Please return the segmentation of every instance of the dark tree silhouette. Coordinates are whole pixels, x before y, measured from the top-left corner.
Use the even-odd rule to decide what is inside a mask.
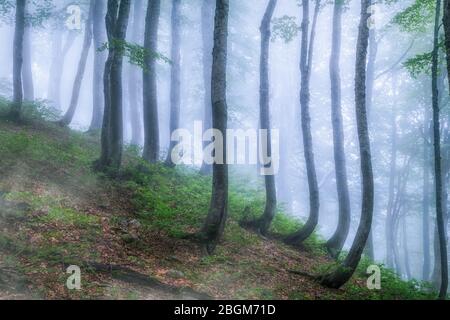
[[[437,231],[438,231],[440,255],[441,270],[439,298],[444,300],[447,294],[448,280],[448,271],[447,248],[444,219],[443,196],[443,181],[442,170],[441,147],[440,124],[439,96],[438,83],[439,49],[439,33],[440,25],[441,1],[437,1],[436,9],[434,35],[434,42],[432,58],[432,95],[433,117],[434,156],[434,164],[435,168],[434,172],[435,184]]]
[[[84,77],[88,55],[91,47],[92,39],[92,22],[93,18],[94,6],[96,1],[90,1],[88,16],[85,23],[85,29],[84,40],[81,54],[76,75],[74,80],[69,108],[59,123],[64,126],[69,125],[72,121],[76,111],[80,94],[82,82]]]
[[[180,127],[180,108],[181,102],[180,98],[181,90],[180,70],[181,66],[181,54],[180,50],[181,42],[181,29],[180,20],[181,0],[173,0],[172,5],[171,26],[172,30],[171,49],[171,59],[172,63],[171,68],[170,103],[170,135]],[[177,143],[171,139],[166,160],[166,164],[171,167],[175,165],[172,159],[172,153]]]
[[[144,142],[144,147],[143,158],[151,163],[156,163],[159,159],[160,146],[159,137],[159,127],[158,114],[157,93],[156,62],[153,55],[157,52],[158,32],[159,20],[161,4],[161,0],[149,0],[148,3],[145,26],[145,37],[144,46],[147,51],[144,63],[145,67],[143,71],[143,95],[144,117],[144,133],[145,137]]]
[[[445,34],[445,42],[447,63],[448,79],[450,79],[450,1],[448,0],[444,0],[444,11],[443,22]],[[449,83],[449,89],[450,87],[450,81]]]
[[[362,199],[361,220],[353,243],[349,252],[341,266],[331,273],[322,276],[321,283],[326,286],[333,288],[339,288],[349,280],[355,271],[359,263],[371,229],[374,201],[374,185],[368,123],[366,105],[366,69],[367,53],[369,34],[368,20],[371,16],[368,12],[371,0],[361,0],[361,18],[359,28],[356,53],[355,101],[358,137],[359,143],[362,180]]]
[[[315,166],[311,128],[310,103],[310,82],[312,66],[316,28],[320,7],[321,0],[315,0],[315,7],[310,36],[309,34],[309,26],[310,22],[309,11],[310,0],[302,0],[303,15],[301,27],[302,32],[301,43],[301,55],[300,60],[301,82],[300,98],[301,112],[301,123],[303,138],[304,154],[308,179],[310,211],[308,219],[305,225],[298,231],[286,238],[286,243],[298,245],[308,238],[314,231],[318,223],[319,215],[319,190]]]
[[[326,245],[328,252],[332,257],[337,258],[343,247],[348,235],[350,224],[350,217],[351,213],[345,154],[343,122],[342,118],[341,93],[340,60],[342,31],[342,15],[344,2],[338,0],[334,2],[333,19],[332,52],[330,62],[331,96],[332,121],[336,182],[339,205],[339,217],[337,229],[333,235],[328,241]]]
[[[20,121],[22,114],[23,95],[22,78],[23,56],[23,50],[25,27],[25,14],[26,0],[16,0],[15,25],[14,37],[13,56],[13,100],[10,113],[11,117],[14,121]]]
[[[93,31],[94,60],[93,75],[93,113],[90,126],[90,131],[95,131],[100,130],[102,126],[103,110],[104,110],[103,77],[104,66],[107,58],[106,52],[99,50],[107,40],[105,25],[106,1],[94,1],[93,26],[92,25]]]
[[[223,159],[226,159],[226,147],[227,111],[227,102],[226,98],[227,84],[226,79],[228,42],[228,26],[229,0],[216,0],[214,35],[213,62],[212,67],[212,111],[213,127],[224,135],[223,145],[219,146],[216,142],[216,148],[223,148]],[[211,201],[209,211],[204,225],[200,233],[200,235],[205,251],[209,254],[213,254],[218,243],[223,233],[228,213],[228,167],[226,163],[213,163],[213,180]]]
[[[106,26],[108,41],[109,54],[105,65],[104,78],[104,92],[105,106],[101,138],[101,155],[100,159],[97,163],[97,169],[104,171],[110,169],[114,171],[118,170],[121,164],[123,143],[122,95],[122,85],[123,43],[125,40],[130,10],[130,0],[108,0],[108,4],[106,18]]]

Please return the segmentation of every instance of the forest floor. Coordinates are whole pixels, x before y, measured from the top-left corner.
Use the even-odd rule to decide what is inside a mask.
[[[383,290],[373,291],[366,288],[365,268],[360,268],[350,282],[338,291],[325,288],[308,275],[319,274],[334,265],[324,252],[319,241],[314,241],[302,248],[290,247],[275,239],[264,239],[240,227],[238,222],[244,211],[255,210],[261,205],[261,197],[252,196],[252,190],[245,193],[240,185],[232,186],[230,205],[230,217],[223,240],[214,256],[204,256],[196,243],[186,239],[185,235],[197,231],[207,211],[209,180],[187,169],[168,169],[161,166],[136,170],[137,157],[131,148],[127,148],[123,173],[115,179],[93,173],[91,166],[99,153],[95,137],[75,132],[39,120],[18,126],[0,118],[0,299],[410,299],[431,297],[418,290],[418,283],[405,283],[387,271],[383,271]],[[81,267],[81,290],[68,290],[66,284],[69,275],[65,272],[71,264]],[[274,231],[286,232],[299,226],[290,218],[281,214],[275,222]]]

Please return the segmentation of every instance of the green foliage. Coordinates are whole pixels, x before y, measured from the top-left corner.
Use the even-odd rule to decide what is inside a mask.
[[[417,78],[421,74],[431,75],[432,64],[433,52],[426,52],[428,53],[419,54],[407,60],[403,65],[406,68],[413,78]],[[438,49],[445,52],[445,46],[444,41],[440,41],[438,45]]]
[[[287,43],[291,42],[295,38],[296,38],[299,32],[300,28],[297,23],[295,16],[289,16],[285,15],[279,18],[274,18],[272,22],[272,41],[277,41],[275,40],[280,39]]]
[[[393,23],[398,25],[402,31],[413,33],[422,33],[426,31],[429,26],[433,23],[434,18],[436,1],[434,0],[415,0],[414,4],[407,8],[403,11],[397,14],[393,19]]]
[[[110,43],[106,43],[97,50],[102,51],[109,50],[111,47],[118,51],[121,55],[128,58],[130,64],[134,65],[146,70],[146,59],[148,58],[170,64],[172,63],[171,60],[162,54],[157,52],[150,51],[143,47],[137,44],[128,42],[124,40],[115,39]]]

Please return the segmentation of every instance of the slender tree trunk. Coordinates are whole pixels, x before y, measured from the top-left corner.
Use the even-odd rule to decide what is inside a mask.
[[[263,153],[268,155],[268,159],[264,159],[264,166],[267,168],[271,166],[271,163],[266,163],[272,156],[270,114],[270,91],[269,68],[269,63],[271,31],[271,21],[277,4],[277,0],[269,0],[260,28],[261,36],[260,70],[260,128],[267,131],[267,146],[262,147],[268,149]],[[273,173],[266,172],[265,179],[266,200],[264,213],[257,222],[257,226],[258,230],[262,235],[266,235],[268,231],[276,212],[277,200],[276,192],[275,177]]]
[[[82,82],[83,80],[87,61],[92,41],[92,24],[94,5],[96,1],[91,1],[89,8],[88,17],[85,23],[85,32],[83,45],[81,54],[76,75],[74,80],[69,108],[60,122],[61,125],[65,126],[69,125],[72,121],[76,111],[80,94]]]
[[[408,245],[407,225],[406,217],[405,215],[403,218],[402,228],[403,242],[404,260],[405,268],[405,272],[407,279],[408,280],[412,279],[411,271],[410,266],[409,252]]]
[[[374,185],[368,123],[366,105],[366,92],[365,88],[366,74],[366,65],[369,31],[367,22],[370,17],[368,10],[371,0],[361,0],[361,19],[359,27],[356,55],[355,99],[357,127],[359,142],[362,179],[362,205],[361,220],[352,246],[341,267],[329,274],[322,277],[321,282],[323,285],[334,288],[339,288],[351,278],[358,265],[371,229],[374,201]]]
[[[131,144],[136,145],[141,145],[142,137],[142,117],[141,119],[142,100],[137,97],[142,97],[141,89],[138,84],[141,83],[142,78],[142,74],[137,66],[131,65],[129,67],[128,89],[129,97],[129,107],[131,131]],[[142,44],[142,37],[141,33],[144,16],[144,4],[142,0],[134,0],[133,21],[133,28],[131,37],[131,41],[138,44]]]
[[[15,121],[20,121],[22,114],[23,95],[22,78],[23,56],[23,50],[25,27],[25,14],[26,0],[16,0],[15,27],[14,35],[13,58],[13,100],[11,108],[11,118]]]
[[[316,173],[314,158],[313,146],[311,128],[311,119],[309,107],[310,103],[310,82],[312,66],[312,59],[317,21],[320,8],[320,1],[316,0],[313,22],[311,28],[311,35],[308,45],[309,29],[309,0],[302,0],[303,15],[302,26],[301,55],[300,61],[301,81],[300,101],[301,109],[301,124],[303,136],[303,140],[306,168],[308,178],[310,211],[308,219],[305,225],[298,231],[286,238],[286,242],[290,244],[300,244],[310,236],[314,231],[318,223],[319,215],[319,190]]]
[[[223,134],[223,145],[219,145],[215,140],[215,148],[223,148],[223,160],[227,159],[226,145],[227,113],[227,102],[226,98],[227,86],[226,78],[228,42],[228,26],[229,0],[216,0],[216,8],[214,34],[213,63],[212,66],[212,110],[213,128],[219,131]],[[212,194],[210,206],[207,218],[201,232],[201,236],[205,251],[209,254],[213,254],[217,245],[221,238],[223,233],[228,213],[228,165],[225,163],[216,163],[213,164],[213,177]]]
[[[201,12],[202,35],[203,65],[203,76],[205,93],[204,96],[204,130],[208,130],[212,128],[212,112],[211,89],[212,58],[212,54],[214,41],[214,22],[215,0],[203,0]],[[210,175],[212,172],[212,165],[203,162],[200,172],[204,175]],[[203,145],[204,150],[209,143],[205,141]]]
[[[97,164],[97,169],[105,171],[110,169],[116,171],[120,168],[122,156],[123,140],[122,90],[122,72],[123,58],[120,46],[125,40],[130,10],[130,0],[108,0],[108,8],[106,18],[106,26],[109,45],[109,53],[107,61],[105,65],[104,80],[105,106],[101,140],[102,144],[100,161]]]
[[[145,36],[144,47],[149,53],[145,58],[145,68],[143,72],[143,93],[144,115],[144,131],[145,135],[144,146],[144,151],[143,155],[144,159],[151,163],[156,163],[159,159],[160,146],[159,137],[159,126],[157,93],[156,62],[152,54],[157,52],[158,31],[161,0],[150,0],[148,4],[145,27]]]
[[[330,62],[331,100],[333,135],[336,182],[339,205],[339,217],[337,229],[333,235],[326,244],[328,252],[333,258],[338,258],[347,238],[350,225],[350,218],[351,212],[348,186],[345,154],[341,99],[340,55],[341,51],[342,25],[342,20],[343,2],[337,0],[334,4],[333,22],[332,51]]]
[[[433,54],[432,75],[433,124],[434,148],[435,176],[436,207],[437,227],[439,238],[439,242],[441,265],[441,282],[439,294],[439,299],[445,299],[447,293],[448,279],[447,247],[444,220],[444,213],[442,197],[443,193],[441,152],[440,123],[439,96],[438,87],[438,78],[439,40],[439,32],[441,1],[437,1],[435,21],[434,42]]]
[[[103,110],[104,110],[103,77],[104,68],[107,56],[105,51],[100,52],[99,49],[107,40],[105,26],[106,1],[102,0],[94,0],[93,27],[93,34],[94,56],[93,79],[93,113],[89,131],[95,131],[100,130],[102,126]]]
[[[424,281],[428,281],[430,276],[430,263],[431,259],[430,254],[430,228],[429,223],[430,215],[429,211],[430,207],[430,153],[429,142],[429,138],[431,134],[430,117],[429,111],[425,109],[424,124],[424,128],[423,132],[424,136],[423,155],[423,187],[422,210],[422,217],[423,239],[423,270],[422,278]]]
[[[171,26],[172,30],[171,51],[171,59],[172,63],[171,70],[170,104],[170,143],[166,163],[170,167],[176,166],[172,160],[172,153],[178,142],[171,139],[172,133],[179,129],[180,123],[180,107],[181,103],[180,99],[181,91],[181,82],[180,78],[181,60],[180,44],[181,38],[180,13],[181,7],[181,0],[172,0],[172,5]]]
[[[53,53],[52,62],[50,69],[49,83],[48,94],[48,99],[52,101],[55,107],[59,110],[61,109],[61,85],[64,65],[65,63],[65,58],[69,50],[70,50],[74,43],[77,35],[76,31],[70,31],[67,35],[66,41],[63,48],[61,50],[62,42],[62,34],[58,29],[54,29],[54,35],[52,49]]]
[[[34,101],[35,97],[34,96],[34,88],[32,68],[32,64],[31,41],[31,30],[32,32],[31,25],[25,28],[23,48],[23,67],[22,71],[23,83],[23,92],[25,101]]]

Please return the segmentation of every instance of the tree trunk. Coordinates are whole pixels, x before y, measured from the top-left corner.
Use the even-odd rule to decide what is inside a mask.
[[[212,112],[211,89],[212,58],[212,54],[214,41],[214,22],[215,0],[203,0],[201,17],[202,31],[203,69],[204,91],[205,91],[204,98],[204,130],[208,130],[212,128]],[[212,172],[212,165],[203,162],[200,172],[204,175],[210,175]],[[209,143],[206,140],[203,144],[203,148],[205,149]]]
[[[130,9],[130,0],[108,0],[108,8],[106,18],[106,27],[109,45],[109,54],[105,66],[104,81],[105,106],[102,132],[101,147],[101,158],[97,165],[97,169],[104,171],[111,170],[116,171],[120,168],[122,156],[123,140],[122,90],[122,72],[123,58],[121,44],[125,41]]]
[[[22,71],[23,83],[23,92],[25,101],[34,101],[35,97],[34,96],[34,88],[32,68],[31,32],[31,25],[25,28],[23,48],[23,67]]]
[[[269,159],[264,159],[263,167],[269,168],[272,164],[267,162],[272,156],[270,114],[270,91],[269,68],[270,38],[271,40],[271,22],[277,2],[277,0],[269,0],[260,28],[261,36],[260,70],[260,128],[267,131],[267,146],[262,146],[268,149],[263,153],[267,155]],[[258,230],[262,235],[266,235],[268,231],[276,212],[277,200],[276,192],[275,177],[273,173],[265,172],[265,180],[266,200],[264,213],[257,222],[257,226]]]
[[[63,48],[61,50],[62,42],[62,35],[60,31],[56,28],[54,31],[54,35],[52,49],[53,53],[52,62],[50,69],[49,82],[48,95],[48,99],[52,101],[56,109],[61,110],[61,86],[65,57],[75,41],[77,35],[77,31],[70,31],[67,35],[66,41]]]
[[[443,191],[441,160],[440,117],[438,83],[438,70],[439,48],[439,32],[441,1],[438,1],[436,7],[433,56],[432,73],[432,94],[433,116],[434,155],[435,169],[435,182],[436,204],[437,229],[439,237],[439,242],[441,266],[441,282],[439,294],[439,299],[445,299],[447,293],[448,279],[448,272],[447,249],[444,219],[444,213],[442,197]]]
[[[223,156],[226,160],[226,150],[227,106],[226,96],[227,88],[226,76],[227,64],[227,55],[229,0],[216,0],[216,8],[214,34],[213,63],[212,66],[212,110],[213,128],[219,131],[223,134],[223,145],[218,145],[215,140],[215,148],[223,148]],[[212,255],[223,233],[228,213],[228,165],[225,163],[219,163],[215,162],[213,165],[213,177],[212,194],[210,206],[207,218],[201,232],[201,236],[205,251]]]
[[[366,105],[366,92],[365,88],[366,74],[366,65],[369,31],[367,22],[370,17],[368,10],[371,0],[361,0],[361,19],[359,27],[356,56],[355,96],[357,127],[359,142],[362,179],[362,205],[361,220],[352,246],[341,267],[321,279],[322,284],[332,288],[339,288],[351,278],[358,265],[371,229],[374,201],[374,185],[368,124]]]
[[[129,70],[128,87],[130,120],[131,130],[131,144],[136,145],[141,145],[142,139],[142,120],[141,116],[142,104],[142,100],[138,98],[143,96],[142,95],[141,89],[138,84],[140,84],[142,79],[140,76],[141,74],[138,66],[130,65]],[[134,2],[133,21],[133,28],[131,37],[131,41],[138,44],[142,44],[142,37],[141,32],[142,28],[142,24],[144,17],[144,13],[143,9],[144,5],[142,0],[137,0]]]
[[[303,140],[306,168],[308,178],[309,196],[310,211],[308,219],[305,225],[298,231],[286,238],[286,242],[290,244],[300,244],[310,236],[314,231],[318,223],[319,215],[319,192],[314,159],[313,146],[311,128],[311,119],[309,107],[310,103],[310,81],[312,65],[312,59],[317,21],[320,8],[320,0],[316,1],[310,39],[308,45],[309,29],[309,0],[302,0],[303,15],[302,26],[301,55],[300,63],[301,79],[300,101],[301,109],[301,124],[303,136]]]
[[[88,57],[92,41],[92,24],[94,5],[96,1],[91,1],[89,8],[88,17],[85,23],[85,32],[83,45],[81,54],[76,75],[74,80],[69,108],[60,122],[61,125],[65,126],[69,125],[72,121],[77,107],[82,83],[86,67]]]
[[[171,137],[172,133],[179,129],[180,123],[180,108],[181,82],[180,78],[181,60],[180,46],[181,36],[180,16],[181,4],[181,0],[172,0],[172,5],[171,26],[172,30],[171,49],[171,62],[172,60],[171,70],[170,105],[170,143],[166,160],[166,164],[171,167],[176,166],[172,160],[172,153],[178,142],[176,141],[172,141]]]
[[[15,121],[20,121],[22,114],[23,95],[22,78],[23,56],[23,50],[25,27],[25,14],[26,0],[16,0],[15,27],[14,37],[13,58],[13,100],[11,108],[11,118]]]
[[[344,245],[348,235],[350,224],[351,211],[347,177],[344,141],[344,135],[342,115],[341,96],[340,58],[341,49],[342,27],[342,20],[343,2],[335,0],[333,17],[332,52],[330,62],[331,98],[332,121],[333,131],[334,155],[335,165],[336,183],[339,205],[339,217],[337,229],[333,235],[328,241],[326,245],[328,252],[333,258],[337,259]]]
[[[156,62],[152,54],[156,53],[157,51],[158,30],[161,2],[160,0],[150,0],[148,4],[145,27],[145,37],[144,46],[148,53],[145,58],[145,68],[143,72],[143,93],[144,115],[144,132],[145,136],[144,143],[144,151],[143,155],[144,159],[151,163],[156,163],[159,159],[160,146],[159,137],[159,129],[158,106],[157,95]]]
[[[98,50],[107,40],[105,26],[105,22],[106,2],[103,0],[101,1],[94,1],[93,26],[94,63],[93,72],[93,113],[89,131],[95,131],[100,130],[102,126],[102,122],[104,106],[103,81],[103,73],[106,60],[107,57],[106,52],[99,52]]]

